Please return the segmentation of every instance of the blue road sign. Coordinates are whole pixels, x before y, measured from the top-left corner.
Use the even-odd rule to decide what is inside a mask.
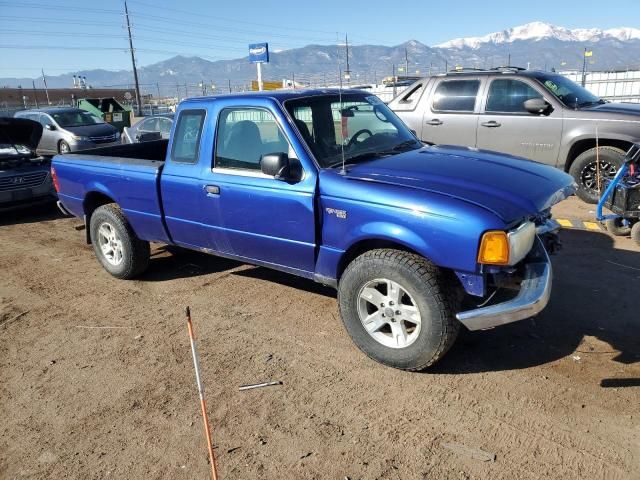
[[[269,58],[268,43],[263,43],[249,44],[249,59],[251,63],[269,63]]]

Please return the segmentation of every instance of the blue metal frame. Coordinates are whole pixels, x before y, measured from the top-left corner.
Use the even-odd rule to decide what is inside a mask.
[[[628,163],[625,162],[616,174],[605,190],[598,202],[596,210],[596,219],[599,221],[603,221],[611,219],[621,218],[621,215],[613,214],[603,215],[603,208],[606,201],[629,170]]]

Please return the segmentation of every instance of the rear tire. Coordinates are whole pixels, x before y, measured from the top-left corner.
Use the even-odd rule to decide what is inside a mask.
[[[640,246],[640,221],[637,221],[631,228],[630,234],[633,241],[639,246]]]
[[[623,219],[619,217],[613,219],[609,219],[605,221],[605,225],[608,232],[615,236],[626,236],[630,235],[631,230],[632,226],[623,224]]]
[[[120,208],[115,204],[108,204],[97,208],[91,216],[90,225],[90,235],[95,254],[102,265],[112,276],[122,279],[131,279],[145,271],[148,266],[150,257],[150,247],[149,242],[138,239]]]
[[[339,283],[338,298],[341,316],[346,329],[354,342],[366,355],[379,362],[392,367],[412,371],[421,370],[434,364],[443,357],[453,344],[461,325],[454,316],[456,303],[451,282],[442,271],[423,258],[415,254],[391,249],[379,249],[367,252],[357,258],[348,265]]]
[[[602,179],[607,178],[612,178],[623,163],[623,159],[625,155],[625,151],[615,147],[603,146],[596,149],[595,147],[588,150],[579,155],[573,162],[570,167],[569,172],[575,180],[578,186],[576,195],[586,203],[595,204],[599,201],[598,183],[597,178],[599,169],[601,179],[600,186],[602,191]],[[599,156],[600,168],[597,167],[597,160]],[[598,155],[595,154],[598,149]]]

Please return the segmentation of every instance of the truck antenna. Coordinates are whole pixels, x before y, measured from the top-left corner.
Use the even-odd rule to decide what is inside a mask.
[[[342,91],[342,71],[340,65],[338,66],[339,74],[339,101],[340,123],[341,133],[340,137],[342,166],[340,172],[341,176],[346,174],[345,165],[344,142],[343,134],[345,130],[343,127],[343,114]]]

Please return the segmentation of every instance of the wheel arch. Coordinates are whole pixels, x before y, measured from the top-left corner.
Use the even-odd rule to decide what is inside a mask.
[[[94,211],[101,206],[113,203],[118,203],[109,195],[100,191],[95,190],[87,193],[83,202],[83,208],[85,224],[86,244],[91,244],[89,228],[91,217]]]
[[[565,160],[564,171],[568,172],[572,164],[577,157],[586,151],[596,147],[596,141],[595,137],[588,137],[590,138],[585,138],[575,141],[571,146],[568,152]],[[598,146],[603,147],[611,147],[618,148],[626,152],[631,146],[633,142],[630,140],[618,138],[607,137],[598,139]]]
[[[336,280],[339,281],[347,266],[356,258],[366,252],[372,250],[385,248],[399,250],[418,255],[430,261],[428,257],[411,246],[394,239],[382,238],[373,238],[368,238],[360,239],[349,246],[340,259],[338,263]]]

